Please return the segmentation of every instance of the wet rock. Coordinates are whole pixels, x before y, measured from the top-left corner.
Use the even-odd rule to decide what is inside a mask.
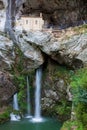
[[[10,99],[14,94],[16,91],[16,87],[14,86],[12,78],[10,74],[9,73],[0,71],[0,104],[1,106],[6,105],[8,104]]]
[[[58,79],[56,82],[55,78],[53,81],[48,80],[47,77],[45,77],[44,82],[42,96],[43,94],[41,101],[42,99],[42,109],[44,110],[48,108],[46,107],[53,108],[55,105],[56,104],[59,102],[62,102],[60,101],[64,99],[68,100],[66,96],[67,94],[66,90],[67,88],[65,85],[64,81],[62,80],[64,79]],[[48,87],[49,84],[49,89]]]
[[[84,63],[84,65],[87,65],[87,48],[86,48],[81,52],[80,52],[78,56],[75,58],[78,59]]]
[[[44,79],[43,77],[42,90],[42,95],[41,102],[42,112],[44,115],[48,115],[49,117],[49,115],[54,116],[63,121],[71,118],[70,112],[71,114],[72,100],[71,87],[69,85],[69,80],[70,76],[68,72],[70,70],[64,71],[67,69],[62,70],[62,67],[60,67],[56,64],[50,60],[48,63],[48,65],[43,74]],[[62,111],[63,113],[60,112]]]

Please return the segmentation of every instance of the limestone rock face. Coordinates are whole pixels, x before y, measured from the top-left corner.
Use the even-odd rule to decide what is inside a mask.
[[[14,94],[16,92],[16,88],[13,83],[12,78],[9,74],[10,73],[5,72],[1,72],[0,70],[0,105],[4,105],[8,104],[9,100]]]
[[[51,46],[48,42],[49,45],[45,47],[49,47],[48,51],[49,49],[50,51],[48,52],[49,54],[52,58],[53,59],[60,63],[61,64],[65,64],[69,66],[72,66],[73,68],[76,67],[82,67],[83,65],[87,65],[86,62],[87,64],[86,50],[87,52],[87,34],[83,34],[81,35],[73,36],[67,40],[60,41],[54,42],[52,44],[52,48]],[[45,51],[45,49],[42,50]],[[47,49],[46,50],[47,52]]]
[[[48,60],[43,58],[45,57],[44,56],[43,53],[49,56],[55,61],[56,61],[60,64],[64,65],[64,64],[70,67],[77,68],[87,65],[87,55],[86,57],[87,51],[87,33],[82,34],[80,35],[76,35],[64,40],[65,39],[61,40],[57,39],[51,34],[46,32],[41,32],[37,31],[39,32],[18,32],[14,33],[16,40],[16,48],[19,48],[21,52],[22,51],[24,58],[24,64],[23,62],[24,68],[25,70],[35,68],[37,68],[44,63],[45,60]],[[0,64],[0,69],[1,69],[3,65],[3,69],[5,69],[10,68],[10,67],[13,63],[15,64],[16,53],[14,49],[15,45],[11,40],[3,35],[0,35],[1,42],[0,45],[0,55],[1,59]],[[18,55],[16,56],[20,58],[20,56]]]
[[[78,56],[76,58],[80,60],[85,64],[83,65],[87,65],[87,48],[85,48],[84,51],[80,52]]]
[[[37,68],[42,64],[43,64],[44,60],[44,58],[40,50],[37,46],[33,46],[27,42],[25,38],[26,37],[23,33],[22,36],[23,36],[21,39],[21,34],[17,35],[17,34],[16,32],[17,44],[13,43],[12,40],[8,39],[10,38],[6,36],[2,33],[0,36],[0,60],[1,58],[0,63],[0,70],[7,70],[11,69],[11,66],[15,64],[18,64],[18,60],[17,59],[23,58],[18,54],[16,54],[16,51],[18,47],[19,49],[23,54],[24,59],[23,62],[22,66],[24,67],[23,70],[25,70],[27,72],[28,70]]]
[[[41,32],[37,32],[35,33],[31,33],[27,36],[24,37],[24,39],[28,42],[30,42],[32,46],[36,46],[40,48],[40,50],[44,52],[45,54],[49,55],[52,59],[56,61],[60,64],[66,64],[66,65],[74,68],[79,67],[83,67],[81,66],[86,65],[87,61],[86,53],[87,49],[87,35],[86,33],[84,34],[73,36],[67,39],[63,40],[61,40],[57,39],[50,34],[49,33]]]
[[[6,8],[8,4],[7,0],[5,1],[6,0],[1,0],[0,3],[0,31],[4,32],[5,28],[6,16]]]
[[[54,62],[52,61],[54,60],[49,59],[47,66],[43,73],[42,88],[41,105],[43,115],[51,115],[55,116],[59,119],[63,121],[69,119],[70,119],[70,113],[71,113],[70,109],[66,109],[69,108],[71,108],[72,100],[71,88],[72,87],[68,86],[70,78],[68,74],[71,74],[66,72],[70,72],[67,68],[67,70],[63,68],[63,69],[62,71],[62,67],[57,64]],[[60,112],[62,109],[63,107],[64,113],[62,114],[60,114]],[[68,112],[65,112],[66,111]]]
[[[67,96],[66,87],[64,83],[63,79],[58,79],[57,82],[54,78],[53,82],[51,78],[50,80],[50,77],[47,76],[44,82],[44,86],[43,84],[44,88],[43,93],[44,96],[42,98],[42,109],[44,110],[48,108],[46,107],[53,108],[58,101],[59,103],[62,98],[66,98],[68,100],[66,96]],[[47,85],[48,83],[49,87]]]
[[[41,51],[37,45],[33,45],[31,42],[31,40],[32,40],[36,37],[31,37],[31,33],[19,33],[21,32],[17,33],[16,31],[15,35],[16,34],[17,45],[18,45],[24,56],[25,61],[23,62],[27,63],[25,65],[25,70],[31,69],[35,68],[33,69],[37,68],[44,63],[44,57]],[[32,39],[30,40],[30,42],[28,38]],[[39,41],[39,38],[37,34],[38,39]]]
[[[0,9],[6,9],[8,5],[8,0],[0,0],[0,6],[1,8]]]
[[[0,35],[0,70],[2,70],[6,69],[4,70],[11,69],[11,66],[14,62],[15,54],[14,56],[13,46],[13,42],[8,38],[3,35]]]

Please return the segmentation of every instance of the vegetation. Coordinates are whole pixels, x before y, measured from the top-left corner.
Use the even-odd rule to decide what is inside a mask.
[[[61,104],[55,106],[55,110],[57,114],[58,112],[59,116],[63,116],[61,117],[68,115],[66,116],[70,116],[71,110],[71,103],[70,103],[67,101],[63,99],[62,101],[61,99]]]
[[[73,100],[74,108],[76,115],[77,120],[82,123],[83,127],[84,125],[84,130],[86,128],[87,130],[87,67],[83,68],[77,71],[76,73],[72,78],[71,87],[72,85]]]
[[[62,128],[60,129],[63,130],[83,130],[83,126],[81,122],[76,121],[72,121],[70,120],[68,121],[67,121],[64,123]]]
[[[75,115],[75,120],[70,120],[64,123],[64,124],[61,130],[69,130],[73,129],[78,130],[87,130],[87,67],[80,69],[75,72],[75,75],[74,73],[72,77],[71,75],[71,82],[70,84],[72,88],[73,100],[74,109]]]
[[[27,75],[23,74],[23,67],[24,69],[23,65],[24,61],[24,56],[21,50],[17,47],[13,49],[15,49],[16,56],[15,59],[15,63],[12,67],[11,72],[14,77],[14,83],[17,88],[18,94],[18,100],[21,111],[25,111],[26,107],[26,101],[25,103],[26,97],[26,76]]]
[[[0,124],[1,124],[9,120],[10,116],[10,108],[8,108],[5,110],[6,111],[1,114],[0,115]]]
[[[44,79],[46,83],[44,84],[46,89],[49,89],[50,87],[51,86],[53,90],[57,89],[56,84],[56,83],[59,79],[63,79],[64,81],[65,86],[69,85],[71,86],[71,90],[73,97],[73,101],[71,102],[73,105],[73,110],[75,113],[75,120],[70,120],[64,123],[63,128],[63,130],[69,130],[73,129],[78,130],[86,130],[87,128],[87,67],[82,68],[77,70],[70,70],[62,66],[63,67],[57,66],[55,64],[55,67],[51,64],[47,69],[44,75]],[[59,117],[57,118],[63,119],[65,120],[70,119],[71,112],[72,108],[72,105],[67,100],[65,95],[67,94],[62,91],[58,90],[61,93],[62,97],[59,102],[55,102],[55,106],[45,111],[46,112],[50,115],[50,113],[55,116],[55,115]],[[46,75],[49,75],[47,78]]]
[[[20,108],[22,112],[26,111],[26,105],[27,105],[25,101],[26,101],[26,86],[27,88],[26,81],[26,76],[22,75],[17,75],[19,76],[15,75],[14,76],[14,80],[16,87],[17,85],[18,93],[18,100]]]
[[[87,24],[84,24],[73,28],[73,31],[75,31],[77,35],[78,34],[87,33]]]
[[[73,37],[71,36],[81,35],[87,33],[87,24],[83,24],[83,25],[72,27],[70,27],[62,31],[61,32],[59,36],[60,36],[60,39],[66,41],[64,40],[69,40],[69,39]]]
[[[62,130],[70,130],[75,128],[75,130],[86,130],[87,128],[87,67],[75,71],[73,70],[67,69],[67,68],[63,66],[61,67],[57,65],[53,65],[51,62],[45,71],[43,78],[43,79],[45,82],[43,83],[43,87],[47,89],[52,88],[55,92],[58,88],[59,89],[57,85],[57,81],[59,81],[59,79],[63,79],[65,88],[64,88],[66,91],[66,87],[69,85],[71,86],[73,97],[73,101],[74,111],[76,115],[76,117],[75,121],[71,120],[73,121],[70,120],[64,123]],[[18,95],[18,100],[20,108],[22,112],[26,112],[27,105],[25,101],[26,101],[26,86],[27,88],[26,79],[27,74],[22,73],[23,71],[23,58],[24,58],[22,53],[18,48],[17,53],[20,57],[21,58],[17,59],[16,58],[17,62],[18,63],[13,66],[11,71],[14,76],[14,80],[16,87],[17,85]],[[61,120],[63,119],[65,120],[70,119],[71,115],[72,104],[71,104],[72,102],[67,101],[66,95],[67,95],[65,91],[58,90],[62,98],[61,97],[59,101],[55,101],[55,105],[52,105],[54,106],[50,108],[50,106],[47,110],[47,107],[45,111],[46,113],[44,114],[49,115],[58,116]],[[3,123],[4,121],[9,119],[9,111],[6,111],[6,112],[0,115],[0,122]],[[31,77],[31,82],[33,82],[33,78],[32,79]],[[33,77],[34,74],[35,73],[32,73],[32,77]],[[15,114],[15,111],[14,112]]]

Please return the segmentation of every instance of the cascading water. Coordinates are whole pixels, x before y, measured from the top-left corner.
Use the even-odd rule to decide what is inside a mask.
[[[29,83],[29,79],[27,75],[27,114],[26,118],[31,118],[32,117],[31,114],[30,101],[30,94]]]
[[[5,30],[8,34],[9,32],[10,37],[13,38],[11,37],[13,33],[13,29],[15,20],[16,8],[16,0],[8,0],[8,5],[6,13],[6,19]],[[12,34],[11,35],[11,33],[12,33]],[[13,39],[12,38],[12,40],[13,40]]]
[[[41,82],[42,74],[42,70],[40,67],[38,70],[37,68],[36,75],[36,83],[35,96],[35,114],[33,120],[33,121],[38,122],[42,121],[41,114],[41,106],[40,102],[41,96]]]
[[[13,109],[18,111],[19,109],[18,103],[17,92],[13,97]],[[11,121],[19,121],[20,120],[20,116],[15,114],[12,112],[10,115]]]
[[[19,110],[18,102],[17,93],[13,96],[13,109],[15,110]]]

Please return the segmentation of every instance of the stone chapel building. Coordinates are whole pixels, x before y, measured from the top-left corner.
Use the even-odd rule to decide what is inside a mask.
[[[42,30],[44,23],[44,21],[42,17],[42,13],[40,13],[40,16],[21,16],[20,20],[17,20],[16,23],[16,28],[20,30],[21,27],[23,30],[30,31],[37,31]]]

